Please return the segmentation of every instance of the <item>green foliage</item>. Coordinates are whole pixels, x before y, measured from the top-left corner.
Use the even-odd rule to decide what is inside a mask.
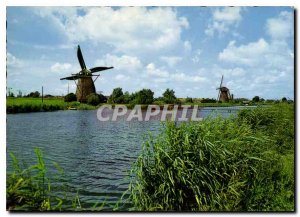
[[[31,166],[24,168],[13,153],[9,153],[12,160],[13,171],[7,173],[6,186],[6,209],[10,211],[63,211],[67,210],[80,211],[101,211],[106,203],[107,202],[95,203],[92,207],[86,208],[82,208],[78,193],[74,196],[69,193],[70,189],[64,184],[57,185],[57,183],[65,182],[66,178],[64,175],[64,171],[57,163],[53,162],[54,169],[56,169],[56,173],[49,174],[46,164],[43,157],[43,153],[40,148],[35,148],[34,151],[37,158],[37,163]],[[65,194],[63,198],[56,196],[52,190],[52,188]],[[56,182],[56,185],[51,184]]]
[[[287,98],[285,97],[283,97],[281,101],[283,102],[287,102]]]
[[[90,105],[96,106],[97,105],[101,102],[100,99],[100,95],[95,93],[93,93],[87,96],[87,103]],[[103,102],[103,97],[102,100]]]
[[[164,102],[169,104],[173,104],[177,102],[177,99],[175,95],[175,91],[171,89],[167,88],[165,92],[163,94],[163,100]]]
[[[122,89],[123,88],[116,88],[114,89],[113,90],[113,91],[108,100],[109,103],[124,103],[124,95]]]
[[[137,104],[152,104],[154,100],[154,92],[153,92],[149,89],[143,89],[133,94],[132,95],[132,103]]]
[[[131,193],[130,199],[136,210],[150,211],[161,210],[179,211],[184,210],[189,211],[193,210],[206,211],[291,211],[295,210],[294,197],[294,127],[294,112],[292,106],[279,106],[266,109],[260,108],[243,112],[236,118],[223,119],[219,118],[209,118],[197,123],[183,123],[178,126],[173,123],[168,123],[158,138],[149,138],[144,144],[142,153],[135,164],[132,171],[132,181],[129,189]]]
[[[253,97],[252,101],[255,102],[259,102],[260,101],[260,97],[258,96],[254,96],[256,97]]]
[[[16,157],[11,153],[10,153],[13,163],[14,171],[7,174],[6,194],[7,202],[7,210],[21,210],[25,211],[27,210],[46,211],[60,209],[61,205],[61,199],[59,200],[50,196],[51,190],[51,185],[50,178],[46,175],[47,171],[43,157],[42,150],[35,148],[35,153],[37,158],[37,162],[36,164],[25,169],[22,169]]]
[[[185,103],[193,103],[193,99],[189,97],[188,96],[185,100]]]
[[[31,97],[36,98],[40,97],[40,93],[37,91],[33,92],[32,92],[27,95],[27,97]]]
[[[215,103],[218,102],[214,99],[207,98],[203,98],[202,100],[201,98],[201,103]]]
[[[64,101],[66,102],[70,102],[77,101],[77,98],[75,94],[74,93],[70,93],[68,94],[64,97]]]
[[[96,107],[91,105],[86,104],[75,101],[69,103],[65,102],[63,98],[53,97],[51,98],[47,98],[42,101],[41,98],[7,98],[6,105],[6,109],[7,113],[17,113],[36,112],[53,111],[60,110],[64,110],[69,108],[67,107],[74,107],[78,109],[79,110],[89,110],[96,109]]]

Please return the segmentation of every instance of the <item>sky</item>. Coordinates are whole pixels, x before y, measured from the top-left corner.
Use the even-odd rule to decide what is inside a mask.
[[[252,98],[257,95],[265,99],[280,99],[284,97],[294,99],[294,9],[290,7],[7,7],[7,87],[11,88],[16,94],[19,89],[25,94],[44,88],[44,94],[61,95],[67,94],[69,84],[70,92],[76,92],[76,86],[74,82],[59,79],[80,71],[80,66],[75,52],[79,43],[88,68],[99,66],[113,66],[114,69],[103,71],[95,83],[97,92],[101,92],[105,95],[110,95],[114,88],[121,87],[124,91],[134,92],[145,88],[153,90],[157,98],[168,88],[173,89],[177,97],[216,98],[222,75],[224,75],[223,86],[228,87],[235,98]]]

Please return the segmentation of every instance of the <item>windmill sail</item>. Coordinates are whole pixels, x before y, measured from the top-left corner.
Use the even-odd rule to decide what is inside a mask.
[[[85,69],[86,69],[86,67],[83,57],[81,50],[79,45],[78,44],[77,54],[78,60],[80,64],[82,70]]]

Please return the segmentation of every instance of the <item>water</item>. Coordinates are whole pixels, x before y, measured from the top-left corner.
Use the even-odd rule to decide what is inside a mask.
[[[70,192],[73,196],[78,192],[83,207],[92,207],[96,202],[100,202],[106,200],[108,210],[120,199],[123,192],[127,190],[129,182],[128,175],[132,165],[135,161],[141,150],[141,145],[145,137],[149,132],[156,136],[159,132],[159,129],[163,127],[158,120],[154,120],[145,122],[133,121],[129,122],[122,120],[115,122],[101,122],[97,119],[96,110],[90,111],[65,111],[34,113],[15,114],[7,115],[7,150],[13,152],[25,165],[30,165],[36,162],[36,158],[33,151],[34,147],[39,147],[43,150],[46,163],[49,168],[53,168],[53,161],[58,163],[64,170]],[[240,108],[236,107],[232,108],[211,108],[207,107],[202,109],[200,113],[200,117],[207,117],[209,114],[220,115],[227,117],[231,114],[235,114]],[[7,154],[7,169],[11,171],[11,161]]]

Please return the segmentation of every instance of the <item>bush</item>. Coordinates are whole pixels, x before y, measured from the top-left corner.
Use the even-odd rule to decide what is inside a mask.
[[[87,96],[87,104],[94,105],[92,106],[96,106],[101,102],[100,99],[100,95],[98,94],[93,93]],[[102,99],[103,101],[103,98]]]
[[[64,97],[64,101],[66,102],[70,102],[77,101],[77,98],[75,94],[74,93],[70,93],[68,94]]]
[[[193,103],[193,99],[189,97],[188,96],[185,100],[185,103]]]
[[[294,168],[293,141],[290,137],[293,129],[279,129],[276,123],[286,118],[293,125],[293,116],[289,107],[284,110],[290,115],[277,113],[277,107],[269,110],[275,110],[270,116],[263,118],[261,123],[255,117],[253,122],[248,122],[248,116],[256,116],[250,112],[254,112],[261,118],[260,108],[243,114],[242,117],[225,119],[219,118],[209,119],[196,123],[183,123],[177,126],[173,123],[168,123],[158,138],[149,138],[144,144],[142,153],[135,164],[132,172],[133,178],[130,187],[131,194],[130,198],[136,210],[152,210],[189,211],[194,210],[205,211],[294,211]],[[287,152],[283,153],[278,150],[277,143],[280,138],[275,139],[269,134],[278,130],[287,131],[278,133],[292,143],[286,147]],[[272,127],[270,132],[264,126]]]

